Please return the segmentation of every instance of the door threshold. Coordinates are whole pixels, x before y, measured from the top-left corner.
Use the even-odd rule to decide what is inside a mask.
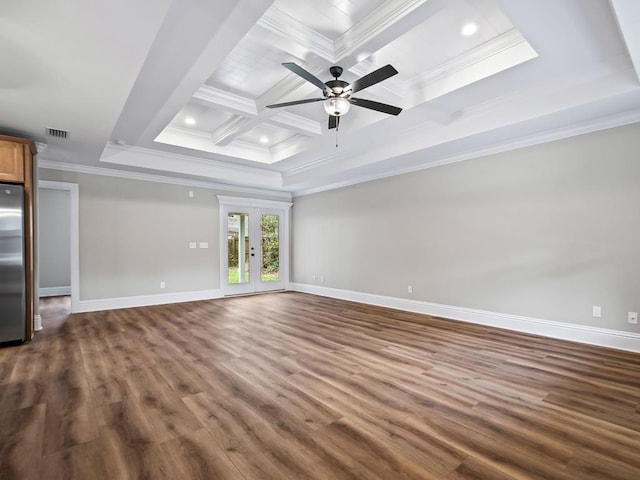
[[[236,294],[228,294],[223,296],[223,298],[241,297],[259,295],[273,293],[280,293],[288,291],[285,289],[279,289],[277,290],[273,290],[257,292],[240,293]]]

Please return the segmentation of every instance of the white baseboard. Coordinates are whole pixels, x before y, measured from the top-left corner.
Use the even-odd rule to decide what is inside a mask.
[[[62,287],[40,287],[38,290],[39,296],[42,297],[58,296],[69,295],[71,294],[71,286],[64,286]]]
[[[290,290],[362,303],[392,308],[401,310],[511,330],[581,343],[595,345],[640,353],[640,334],[628,332],[546,320],[534,318],[433,303],[365,293],[297,283],[289,283]]]
[[[137,307],[196,301],[220,298],[223,296],[220,289],[189,292],[184,292],[125,297],[89,300],[82,300],[78,302],[77,308],[73,309],[73,313],[77,313],[98,311]]]

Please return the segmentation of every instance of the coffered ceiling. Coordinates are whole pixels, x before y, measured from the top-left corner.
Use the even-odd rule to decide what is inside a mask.
[[[10,67],[0,70],[0,131],[28,136],[48,145],[39,158],[50,168],[96,167],[145,173],[300,194],[460,160],[640,120],[640,34],[640,2],[633,0],[264,0],[191,0],[42,2],[27,0],[5,4],[0,22],[0,53]],[[354,106],[341,120],[339,130],[328,130],[328,117],[321,102],[271,109],[268,104],[323,97],[320,89],[280,65],[292,61],[324,81],[332,79],[328,68],[335,64],[345,68],[341,79],[349,83],[390,63],[399,74],[357,93],[359,97],[404,108],[398,117]],[[47,137],[47,126],[70,131],[67,140]],[[476,31],[466,36],[462,30],[472,24]]]

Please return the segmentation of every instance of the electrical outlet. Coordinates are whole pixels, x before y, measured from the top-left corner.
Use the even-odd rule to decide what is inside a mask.
[[[191,249],[195,249],[197,247],[197,243],[195,242],[189,242],[189,248]]]
[[[320,278],[320,282],[323,283],[324,282],[324,278],[321,274]]]
[[[592,309],[592,316],[596,318],[601,318],[602,314],[601,310],[601,306],[593,306]]]
[[[164,282],[160,282],[160,288],[163,289],[165,288],[165,282],[163,281]]]
[[[628,312],[628,323],[631,324],[638,324],[638,312]]]
[[[412,293],[413,291],[413,289],[411,285],[408,285],[407,290],[408,293]]]
[[[312,277],[313,280],[316,280],[316,274],[313,274]]]

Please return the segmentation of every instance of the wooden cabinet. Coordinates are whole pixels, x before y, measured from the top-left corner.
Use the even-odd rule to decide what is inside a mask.
[[[37,152],[34,142],[30,140],[14,137],[0,135],[0,183],[15,183],[24,185],[24,216],[26,283],[26,328],[25,337],[28,341],[32,338],[34,329],[34,317],[37,304],[37,287],[34,280],[35,258],[35,227],[34,185],[34,157]]]
[[[0,182],[24,183],[24,144],[14,142],[5,140],[0,140]]]

